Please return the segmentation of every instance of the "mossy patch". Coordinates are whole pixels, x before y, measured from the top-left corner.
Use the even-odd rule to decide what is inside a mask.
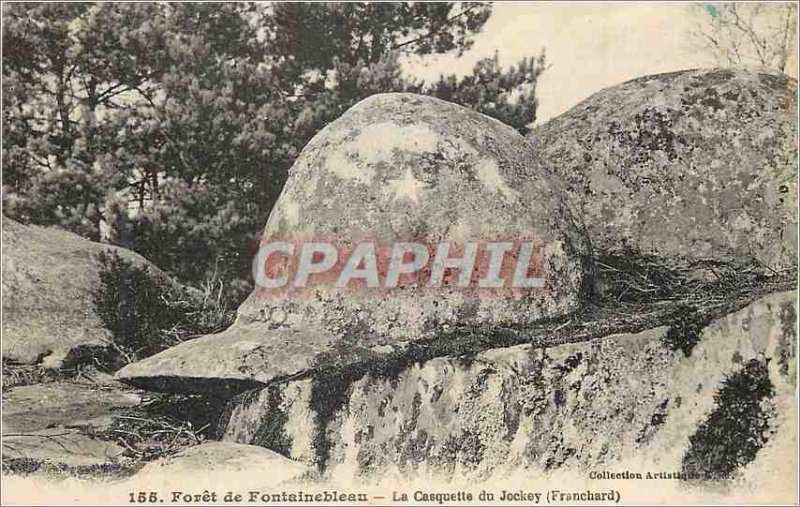
[[[674,319],[663,339],[663,343],[671,350],[676,351],[681,350],[686,357],[690,356],[693,349],[700,340],[703,329],[710,323],[711,319],[708,315],[702,315],[698,313],[696,308],[690,305],[682,305],[675,314]]]
[[[328,370],[316,374],[313,380],[309,403],[314,415],[314,435],[312,445],[315,452],[315,463],[319,471],[323,471],[328,463],[334,443],[329,435],[330,425],[338,412],[347,404],[352,383],[362,376],[353,371],[344,371],[336,372]]]
[[[771,88],[775,90],[780,90],[787,89],[790,81],[788,77],[784,75],[764,74],[759,74],[759,79],[762,83]]]
[[[289,456],[291,451],[292,442],[290,437],[284,432],[285,425],[288,420],[288,416],[283,408],[283,396],[279,386],[273,385],[268,387],[268,401],[269,411],[254,435],[252,444],[270,449],[285,456]]]
[[[781,333],[777,352],[779,365],[779,370],[782,375],[789,375],[789,370],[790,362],[795,359],[797,338],[797,315],[795,309],[794,304],[788,302],[781,305],[780,311]]]
[[[689,477],[716,480],[731,479],[737,469],[752,461],[758,452],[769,439],[771,430],[770,413],[766,404],[774,394],[766,361],[754,359],[746,363],[742,369],[725,379],[720,390],[715,396],[715,409],[690,438],[690,446],[683,459],[682,471]]]

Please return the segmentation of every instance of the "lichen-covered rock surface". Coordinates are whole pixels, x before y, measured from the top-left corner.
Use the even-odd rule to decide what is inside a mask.
[[[580,212],[594,246],[601,251],[631,251],[662,256],[674,263],[711,260],[765,265],[778,270],[795,264],[797,235],[797,81],[786,77],[718,69],[685,71],[643,77],[597,92],[567,112],[534,130],[529,136],[537,160],[564,181]]]
[[[107,348],[111,342],[112,334],[98,312],[93,300],[101,284],[101,254],[112,251],[135,266],[146,267],[153,283],[162,286],[181,287],[143,257],[126,249],[90,241],[63,230],[24,225],[3,216],[2,261],[3,308],[2,331],[2,359],[25,364],[40,363],[47,367],[59,367],[71,352],[76,352],[81,348]]]
[[[151,388],[169,388],[175,379],[186,379],[199,390],[212,388],[218,379],[268,381],[308,371],[343,355],[358,359],[395,344],[429,337],[457,323],[479,326],[520,325],[567,314],[581,306],[592,282],[589,245],[556,185],[544,176],[523,138],[510,127],[468,109],[433,98],[408,94],[381,94],[361,101],[311,140],[296,161],[264,231],[263,242],[334,241],[345,248],[366,241],[380,246],[409,241],[435,246],[437,242],[493,241],[525,238],[537,244],[536,262],[545,286],[520,293],[485,294],[472,287],[466,289],[449,285],[431,287],[423,280],[393,288],[337,287],[331,282],[303,288],[268,291],[259,287],[239,309],[236,323],[221,335],[211,335],[170,349],[120,371],[118,378]]]
[[[484,351],[470,358],[440,357],[402,370],[350,379],[344,377],[297,381],[244,393],[232,401],[223,427],[226,440],[265,446],[294,459],[316,464],[333,477],[381,477],[394,473],[406,477],[486,477],[523,468],[533,477],[557,470],[644,470],[681,472],[707,479],[736,477],[773,455],[774,440],[796,427],[796,291],[770,294],[733,313],[714,320],[703,329],[689,354],[670,346],[669,325],[634,334],[613,335],[585,342],[542,348],[526,345]]]

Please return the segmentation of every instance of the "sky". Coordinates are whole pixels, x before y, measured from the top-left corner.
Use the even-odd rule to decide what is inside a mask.
[[[496,2],[490,19],[476,37],[474,47],[460,58],[450,55],[437,56],[408,62],[405,68],[410,75],[432,81],[442,73],[467,74],[478,59],[493,55],[498,49],[501,65],[508,66],[526,56],[537,56],[544,47],[550,67],[541,75],[536,91],[540,102],[537,115],[538,124],[569,109],[596,91],[644,75],[693,68],[714,67],[714,61],[690,35],[703,13],[697,4],[670,2],[646,3],[642,2],[612,3],[588,2]],[[797,78],[796,53],[786,73]]]

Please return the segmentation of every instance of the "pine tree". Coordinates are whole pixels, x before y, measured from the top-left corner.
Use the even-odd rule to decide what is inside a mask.
[[[380,92],[407,91],[435,95],[493,116],[524,132],[536,117],[535,83],[544,68],[544,55],[526,59],[506,71],[500,67],[497,56],[479,62],[469,77],[445,76],[429,85],[403,76],[401,57],[466,51],[492,12],[489,3],[290,3],[258,4],[238,3],[153,3],[7,4],[3,11],[3,136],[3,197],[5,213],[25,222],[59,226],[98,240],[103,220],[115,228],[107,239],[139,251],[168,272],[193,285],[224,283],[234,304],[249,288],[240,281],[249,273],[249,262],[258,234],[282,188],[290,165],[314,134],[361,99]]]

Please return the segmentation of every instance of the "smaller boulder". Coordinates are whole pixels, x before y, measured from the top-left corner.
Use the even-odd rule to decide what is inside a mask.
[[[16,387],[4,390],[2,401],[2,418],[3,428],[2,451],[4,463],[14,469],[14,463],[30,462],[72,466],[101,465],[120,461],[125,450],[109,435],[115,414],[120,410],[140,405],[141,397],[139,393],[119,385],[107,385],[102,388],[70,382],[57,382]]]
[[[112,332],[96,308],[95,297],[101,287],[102,255],[113,251],[123,260],[137,267],[146,268],[146,275],[155,286],[181,290],[190,298],[201,300],[199,292],[183,287],[140,255],[127,249],[90,241],[74,234],[60,229],[25,225],[2,216],[2,312],[2,359],[21,364],[40,364],[46,368],[59,368],[70,355],[76,357],[85,355],[80,351],[106,350],[112,343]]]
[[[67,427],[88,429],[95,433],[107,430],[111,425],[115,409],[136,406],[142,401],[140,393],[118,383],[101,388],[72,382],[55,382],[51,383],[20,386],[4,390],[2,401],[2,418],[4,434],[36,431],[56,427]]]
[[[209,442],[187,448],[173,456],[150,463],[141,469],[132,479],[135,484],[174,483],[191,478],[192,483],[200,487],[206,486],[213,491],[211,486],[225,483],[234,484],[239,488],[264,488],[278,485],[299,479],[313,470],[308,466],[285,457],[275,452],[261,447],[227,442]]]

